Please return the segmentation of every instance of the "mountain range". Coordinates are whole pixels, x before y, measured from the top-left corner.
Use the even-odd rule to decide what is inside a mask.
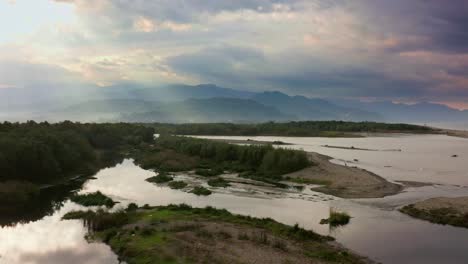
[[[194,122],[249,122],[323,120],[366,121],[403,122],[413,123],[468,122],[468,111],[462,111],[440,104],[424,102],[409,105],[387,101],[365,102],[357,100],[311,98],[303,96],[291,95],[276,91],[254,92],[230,89],[208,84],[194,86],[186,85],[169,85],[154,87],[142,86],[131,84],[123,84],[110,87],[96,87],[92,86],[69,88],[0,88],[0,120],[23,121],[28,119],[55,121],[63,120],[105,122],[169,122],[173,123]]]

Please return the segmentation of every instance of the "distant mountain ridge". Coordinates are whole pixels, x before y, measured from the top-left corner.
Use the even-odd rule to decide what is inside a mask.
[[[385,101],[379,102],[363,102],[356,100],[311,98],[297,95],[293,96],[277,91],[251,92],[220,87],[212,84],[190,85],[175,84],[151,87],[127,83],[108,87],[97,87],[93,86],[64,88],[53,87],[25,88],[0,88],[0,119],[25,121],[29,119],[57,121],[67,119],[78,121],[91,121],[95,122],[114,121],[143,122],[250,122],[277,121],[330,120],[404,122],[413,123],[459,121],[468,122],[468,111],[460,111],[441,104],[427,103],[420,103],[412,105],[400,104]]]
[[[265,92],[254,95],[252,99],[262,104],[275,107],[284,113],[290,114],[296,116],[300,120],[342,120],[347,121],[351,120],[356,121],[365,121],[370,120],[375,121],[384,119],[379,114],[356,109],[342,107],[331,103],[323,99],[315,98],[308,98],[304,96],[289,96],[283,93],[276,91],[271,92]]]

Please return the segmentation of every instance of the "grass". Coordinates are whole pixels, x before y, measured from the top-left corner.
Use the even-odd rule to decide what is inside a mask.
[[[173,180],[173,177],[164,172],[160,172],[157,176],[151,177],[145,180],[152,183],[157,183],[157,184],[169,182]]]
[[[109,208],[112,208],[115,204],[117,202],[115,202],[110,198],[106,196],[99,191],[98,191],[94,193],[92,193],[79,195],[75,195],[70,198],[72,201],[78,204],[85,206],[105,206]]]
[[[335,209],[330,209],[329,216],[329,218],[327,219],[322,219],[320,222],[320,224],[328,224],[333,227],[342,226],[347,224],[350,222],[351,216],[345,212],[340,212],[333,210]]]
[[[282,254],[299,254],[310,259],[314,263],[341,263],[346,264],[361,263],[360,258],[344,250],[335,248],[327,243],[333,239],[301,228],[297,225],[289,226],[279,223],[269,218],[255,218],[248,216],[235,215],[223,209],[217,209],[212,207],[196,208],[183,204],[181,205],[158,206],[147,210],[121,211],[110,213],[101,210],[97,212],[71,212],[65,215],[64,219],[73,219],[82,218],[90,230],[89,238],[102,241],[110,246],[120,259],[130,264],[149,263],[191,263],[195,262],[206,263],[218,263],[220,255],[210,254],[205,254],[200,249],[208,250],[217,243],[228,243],[233,245],[241,243],[246,246],[257,247],[261,250],[270,248]],[[217,226],[228,226],[229,229],[210,229],[204,227],[211,222]],[[300,248],[290,251],[288,247],[291,243]],[[223,250],[213,250],[220,254],[224,254]],[[194,234],[189,242],[185,239],[192,237],[188,234]]]
[[[220,177],[216,177],[218,178],[210,179],[207,184],[213,187],[228,187],[230,186],[229,182],[224,179]]]
[[[182,189],[188,186],[188,184],[186,182],[182,181],[173,181],[168,184],[168,186],[172,189]]]
[[[433,223],[445,225],[449,225],[468,228],[468,214],[464,214],[452,208],[442,208],[427,210],[419,209],[412,205],[407,205],[400,209],[400,211],[413,217],[429,221]]]
[[[207,196],[212,194],[212,192],[208,189],[204,187],[200,186],[198,186],[194,187],[190,193],[192,193],[198,196]]]

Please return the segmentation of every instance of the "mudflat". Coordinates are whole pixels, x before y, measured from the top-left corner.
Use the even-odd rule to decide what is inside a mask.
[[[355,167],[338,165],[329,161],[333,158],[318,153],[308,152],[308,158],[317,165],[315,165],[296,172],[285,175],[295,181],[301,181],[305,183],[316,183],[322,185],[312,190],[344,198],[378,198],[399,193],[403,189],[402,185],[389,182],[383,178],[369,171]]]

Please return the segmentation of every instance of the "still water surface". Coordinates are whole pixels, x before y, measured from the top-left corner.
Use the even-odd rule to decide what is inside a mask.
[[[130,160],[126,160],[113,168],[103,169],[96,175],[97,179],[88,181],[80,192],[93,192],[99,190],[121,202],[120,207],[132,202],[139,204],[164,205],[183,202],[195,206],[211,205],[220,208],[225,208],[234,213],[245,214],[260,217],[270,217],[287,224],[297,224],[325,235],[330,234],[347,247],[361,254],[383,263],[468,263],[468,229],[437,225],[414,219],[395,211],[395,207],[427,197],[440,196],[457,196],[468,195],[468,161],[468,140],[441,136],[401,136],[395,137],[377,137],[360,139],[284,138],[260,137],[251,139],[266,140],[278,140],[296,144],[287,147],[300,148],[310,151],[316,151],[336,158],[336,162],[349,162],[354,159],[360,160],[355,165],[375,172],[391,180],[413,180],[442,183],[440,185],[409,189],[401,194],[380,199],[365,199],[347,200],[313,192],[307,189],[302,192],[292,191],[280,192],[266,188],[246,186],[241,184],[219,191],[208,197],[200,197],[187,193],[153,185],[145,181],[153,172],[141,169]],[[86,230],[80,221],[60,221],[61,216],[71,210],[83,208],[68,201],[51,215],[34,222],[7,227],[0,227],[0,263],[15,264],[57,263],[110,264],[118,263],[117,258],[106,245],[97,243],[89,244],[85,239]],[[330,207],[334,207],[349,212],[353,217],[350,224],[342,228],[331,230],[326,226],[318,224],[321,218],[326,218]],[[402,149],[402,152],[378,151],[363,151],[325,148],[320,146],[325,144],[377,149]],[[451,154],[458,154],[459,158],[451,158]]]

